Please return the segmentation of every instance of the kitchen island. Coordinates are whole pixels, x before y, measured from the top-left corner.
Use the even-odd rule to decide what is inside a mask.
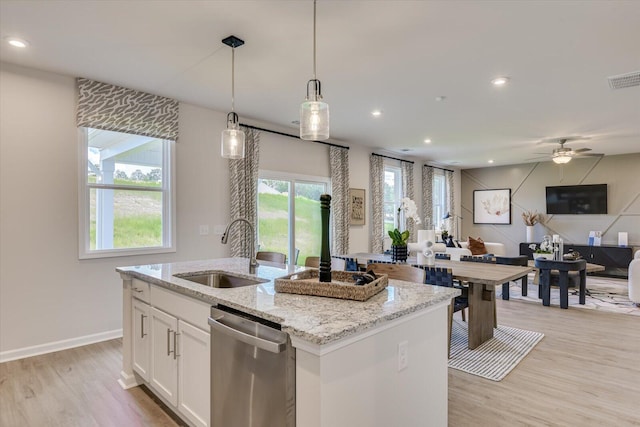
[[[281,293],[275,293],[273,280],[302,270],[262,261],[255,274],[249,274],[248,258],[226,258],[220,259],[117,268],[123,280],[123,368],[119,382],[125,388],[145,383],[182,418],[193,425],[208,425],[208,394],[198,393],[192,398],[200,402],[188,403],[191,385],[185,382],[190,376],[207,392],[209,367],[208,355],[209,345],[207,319],[209,306],[220,304],[278,324],[289,335],[296,354],[296,424],[303,427],[364,425],[371,426],[447,426],[447,305],[459,290],[391,280],[386,289],[364,302]],[[172,348],[168,332],[166,348],[158,348],[176,361],[178,373],[169,372],[168,378],[177,377],[180,383],[173,392],[155,372],[160,369],[144,366],[145,349],[136,350],[146,335],[154,336],[154,322],[163,322],[164,311],[180,311],[175,327],[167,326],[167,332],[174,331]],[[215,271],[262,280],[261,284],[227,289],[209,287],[175,276],[190,273],[206,273]],[[181,365],[189,356],[180,343],[190,337],[193,343],[200,343],[203,351]],[[155,312],[156,317],[145,314],[144,310]],[[152,343],[147,352],[156,351]],[[143,354],[142,363],[136,355]]]

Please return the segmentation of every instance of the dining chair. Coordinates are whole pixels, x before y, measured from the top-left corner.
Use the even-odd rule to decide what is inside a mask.
[[[521,256],[514,257],[510,257],[496,256],[496,264],[506,265],[523,266],[528,266],[528,258],[525,254]],[[521,296],[527,296],[528,286],[528,275],[526,275],[521,278]],[[505,282],[507,283],[502,284],[502,300],[509,300],[509,282]]]
[[[443,252],[436,252],[435,255],[435,259],[444,260],[451,260],[451,255]]]
[[[320,257],[318,256],[308,256],[305,261],[305,267],[308,267],[319,268],[320,262]]]
[[[449,328],[448,341],[449,356],[450,356],[453,314],[458,311],[461,311],[462,320],[466,322],[465,309],[469,307],[468,294],[468,287],[454,284],[452,269],[419,265],[418,267],[425,271],[425,284],[456,288],[461,290],[462,295],[453,298],[448,308],[449,315],[448,324]]]
[[[282,253],[277,252],[265,251],[258,251],[256,254],[256,259],[258,260],[269,261],[284,264],[286,263],[286,255]]]
[[[367,265],[370,264],[394,264],[396,263],[392,261],[382,260],[369,259],[368,261],[367,259]]]
[[[391,279],[401,280],[418,283],[424,283],[425,273],[423,269],[404,264],[380,263],[367,264],[367,271],[371,270],[376,274],[386,274]]]
[[[345,265],[342,269],[342,270],[347,271],[359,271],[358,266],[357,259],[351,257],[337,256],[332,256],[332,259],[341,259],[345,261]],[[332,264],[332,270],[333,268],[333,262]]]
[[[550,287],[554,285],[558,285],[560,290],[560,307],[564,309],[568,309],[568,286],[577,284],[579,287],[579,303],[584,306],[586,297],[586,261],[582,259],[573,261],[562,261],[548,260],[541,258],[535,259],[535,267],[539,269],[540,273],[539,280],[539,298],[541,298],[544,306],[550,306]]]

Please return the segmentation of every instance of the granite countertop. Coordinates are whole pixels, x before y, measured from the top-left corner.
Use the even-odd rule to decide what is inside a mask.
[[[280,324],[283,330],[292,336],[317,345],[328,344],[375,327],[395,319],[448,300],[461,293],[457,289],[419,284],[390,279],[387,288],[365,302],[274,292],[274,279],[292,274],[306,268],[287,268],[280,264],[261,261],[255,274],[249,274],[248,258],[222,258],[207,260],[133,266],[115,268],[118,272],[183,294],[213,304],[222,304]],[[214,272],[219,271],[249,278],[264,279],[264,283],[245,287],[221,289],[202,285],[173,276],[177,274]]]

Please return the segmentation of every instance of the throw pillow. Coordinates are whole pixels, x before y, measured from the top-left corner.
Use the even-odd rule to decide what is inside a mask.
[[[476,255],[480,255],[487,254],[488,252],[486,248],[483,240],[479,237],[475,239],[469,236],[468,239],[468,248],[474,256]]]

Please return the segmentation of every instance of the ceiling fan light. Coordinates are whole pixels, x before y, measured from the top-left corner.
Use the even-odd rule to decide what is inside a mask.
[[[571,159],[571,155],[561,154],[559,155],[557,155],[552,158],[553,162],[557,164],[564,164],[568,163]]]

